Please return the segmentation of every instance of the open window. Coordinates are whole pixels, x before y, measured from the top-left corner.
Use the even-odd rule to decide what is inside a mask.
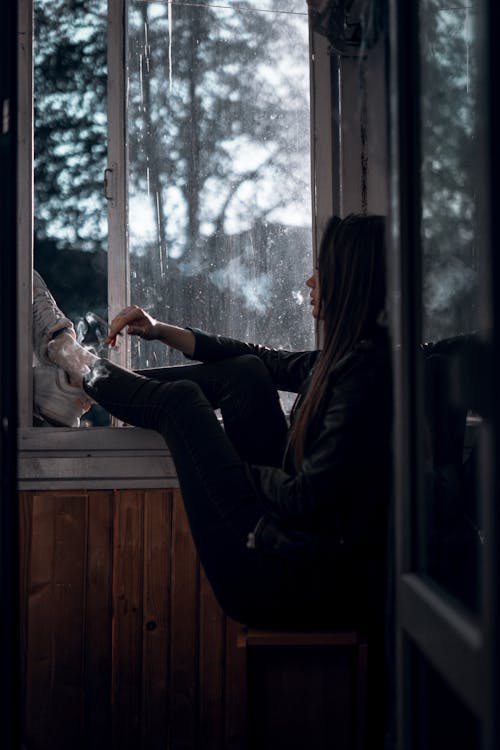
[[[23,0],[20,14],[22,33],[35,40],[21,49],[22,77],[29,93],[33,62],[34,113],[27,95],[21,113],[21,134],[29,147],[34,132],[34,159],[28,146],[20,160],[20,195],[34,195],[34,208],[23,199],[26,211],[20,239],[19,265],[22,344],[20,351],[22,434],[32,450],[42,441],[45,449],[58,430],[43,430],[43,439],[32,430],[30,305],[31,261],[50,286],[61,308],[73,319],[80,341],[103,355],[106,322],[130,301],[144,307],[157,317],[246,339],[294,348],[314,346],[314,331],[303,283],[313,264],[309,84],[309,30],[306,4],[299,0],[217,4],[135,0],[114,3]],[[166,347],[140,341],[130,341],[108,356],[128,367],[147,367],[179,361]],[[107,415],[95,408],[86,426],[107,426]],[[64,432],[73,449],[87,444],[91,438]]]
[[[311,30],[304,0],[212,3],[129,0],[68,3],[43,0],[20,0],[20,38],[19,283],[20,471],[22,486],[99,486],[129,483],[176,481],[172,467],[165,468],[165,445],[155,434],[131,429],[110,431],[102,414],[94,419],[92,429],[34,428],[32,422],[31,280],[33,261],[52,289],[60,305],[75,320],[82,341],[100,351],[107,321],[131,301],[144,306],[160,318],[285,347],[310,348],[316,337],[304,287],[325,221],[332,214],[364,210],[387,213],[385,61],[384,35],[339,49],[324,35]],[[165,347],[124,340],[120,349],[108,353],[113,361],[132,368],[176,362]],[[118,472],[107,459],[128,450],[138,457],[133,466],[123,460]]]

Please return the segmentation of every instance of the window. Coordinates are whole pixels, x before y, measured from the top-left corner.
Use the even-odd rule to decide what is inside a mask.
[[[481,259],[479,187],[480,140],[477,129],[481,126],[477,102],[479,88],[477,20],[478,10],[473,3],[459,3],[453,8],[434,0],[420,2],[421,162],[422,333],[424,341],[437,341],[477,331],[479,324],[479,274]],[[435,468],[427,480],[425,513],[428,526],[420,553],[420,565],[430,576],[472,609],[479,609],[480,596],[479,585],[483,540],[479,495],[477,491],[478,451],[481,419],[470,393],[461,393],[455,369],[467,367],[467,350],[464,338],[464,352],[451,355],[435,354],[426,361],[426,413],[429,425],[430,443],[427,459]],[[463,464],[457,463],[455,442],[459,443],[458,454],[463,441],[463,427],[468,409],[469,415],[465,439],[467,450]],[[460,488],[452,486],[458,480]]]
[[[477,286],[478,282],[477,201],[475,140],[478,78],[475,31],[476,9],[472,3],[460,2],[454,7],[432,0],[420,4],[421,48],[422,126],[421,130],[422,178],[423,308],[423,335],[426,342],[478,329]]]
[[[314,330],[304,283],[312,264],[310,167],[308,18],[303,3],[257,2],[214,4],[131,1],[126,7],[128,36],[123,45],[115,38],[106,39],[108,9],[105,1],[76,3],[35,1],[35,267],[45,277],[61,307],[74,320],[80,342],[102,354],[106,319],[129,301],[142,306],[158,318],[286,348],[308,348],[314,344]],[[185,361],[162,345],[137,339],[127,342],[132,351],[111,355],[135,369]],[[119,11],[112,7],[111,33],[122,33]],[[97,412],[87,424],[104,424],[103,415]],[[114,119],[126,101],[126,120]],[[107,97],[108,63],[113,84]],[[106,290],[108,267],[111,285],[109,299]],[[106,167],[106,184],[104,196],[101,181]],[[122,78],[111,74],[122,65]],[[121,59],[122,49],[128,49],[128,60]]]
[[[106,320],[132,301],[177,324],[191,324],[235,336],[288,347],[307,348],[314,344],[314,333],[304,281],[312,267],[309,123],[309,36],[307,11],[301,0],[254,2],[192,3],[85,0],[74,1],[20,0],[20,51],[19,178],[20,212],[18,266],[20,431],[19,475],[21,488],[176,486],[175,471],[161,438],[144,430],[108,430],[109,416],[94,408],[84,430],[33,428],[32,406],[31,293],[32,244],[35,234],[35,267],[46,279],[60,305],[73,318],[81,340],[101,353]],[[128,345],[108,353],[111,359],[128,366],[172,364],[178,360],[166,349],[127,341]],[[321,174],[314,179],[316,196],[320,184],[331,185],[330,161],[321,159]],[[314,50],[314,70],[329,60],[326,42]],[[331,212],[330,199],[315,209],[318,228]],[[35,143],[35,220],[32,228],[33,130]],[[321,96],[323,122],[331,120]],[[317,153],[321,152],[321,137],[312,138]],[[34,48],[22,42],[34,36]],[[35,115],[32,110],[31,86],[35,96]]]
[[[34,167],[35,171],[34,240],[34,266],[47,282],[60,306],[74,322],[79,341],[97,353],[103,353],[104,322],[107,317],[107,208],[101,189],[103,169],[107,159],[107,61],[106,57],[107,1],[68,3],[63,0],[36,0],[34,4],[34,97]],[[98,407],[93,407],[84,420],[83,425],[110,423],[107,414]]]
[[[287,348],[310,348],[313,344],[313,327],[304,287],[312,262],[309,127],[308,20],[303,1],[287,2],[170,3],[135,0],[128,5],[129,85],[128,89],[130,299],[158,317],[244,339]],[[132,341],[132,366],[147,367],[183,361],[161,345],[136,339]]]

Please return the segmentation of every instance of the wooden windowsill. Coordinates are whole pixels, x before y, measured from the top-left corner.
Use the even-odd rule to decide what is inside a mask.
[[[23,428],[18,431],[18,484],[20,490],[45,489],[89,489],[171,487],[179,487],[173,461],[162,438],[156,432],[129,427],[119,428],[100,427],[80,429],[39,427],[41,428]]]

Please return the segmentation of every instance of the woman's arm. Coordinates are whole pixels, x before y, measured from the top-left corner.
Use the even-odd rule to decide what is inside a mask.
[[[192,356],[195,348],[195,337],[192,331],[156,320],[140,307],[133,305],[122,310],[112,321],[106,342],[115,347],[117,334],[127,326],[127,333],[131,335],[137,335],[146,340],[157,340],[172,348],[180,351],[188,356]]]
[[[225,336],[210,334],[195,328],[191,328],[195,338],[195,347],[191,358],[204,362],[213,362],[244,355],[250,355],[258,357],[267,368],[277,388],[284,391],[299,392],[305,382],[309,376],[319,354],[319,351],[310,351],[296,352],[268,347],[258,344],[244,342]]]
[[[178,350],[188,356],[192,356],[195,348],[195,337],[191,330],[165,323],[158,322],[156,326],[156,334],[155,338],[171,348]]]
[[[243,342],[232,338],[209,334],[195,328],[183,328],[156,320],[140,307],[133,305],[121,311],[112,321],[106,342],[114,347],[116,338],[121,329],[127,328],[127,333],[149,340],[157,340],[183,353],[188,357],[204,362],[212,362],[248,354],[258,357],[263,361],[278,389],[298,392],[307,378],[318,356],[318,352],[291,352]]]

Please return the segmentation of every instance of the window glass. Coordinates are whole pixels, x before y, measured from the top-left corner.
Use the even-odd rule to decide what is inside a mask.
[[[35,268],[44,278],[62,310],[73,320],[80,341],[97,353],[101,353],[106,328],[100,320],[107,319],[107,209],[102,190],[102,179],[107,159],[106,67],[107,0],[82,0],[70,2],[66,0],[35,0],[34,4],[35,188],[34,237]],[[82,421],[83,425],[107,423],[108,418],[101,409],[94,407]]]
[[[479,605],[479,572],[483,541],[478,496],[478,462],[482,417],[477,396],[471,388],[480,363],[478,275],[480,271],[480,195],[478,173],[483,143],[477,98],[479,89],[477,5],[472,0],[453,3],[453,8],[437,0],[424,0],[420,2],[421,168],[422,324],[424,341],[434,343],[426,348],[424,365],[425,381],[425,501],[418,510],[422,535],[419,549],[420,565],[431,577],[468,607],[476,610]]]
[[[181,325],[195,325],[214,332],[286,348],[310,348],[313,344],[313,325],[304,281],[312,267],[310,171],[308,18],[303,1],[202,3],[134,2],[129,5],[129,82],[128,105],[129,163],[129,236],[132,302],[146,308],[153,316]],[[147,367],[184,361],[157,342],[132,341],[132,367]]]
[[[475,165],[478,145],[474,138],[477,77],[474,38],[474,7],[471,0],[448,4],[438,0],[425,0],[421,5],[421,21],[422,197],[423,293],[424,301],[423,329],[426,342],[477,329],[477,290],[478,266],[476,234],[476,205],[477,191]]]
[[[409,682],[412,691],[410,707],[411,735],[411,750],[440,750],[447,746],[472,750],[478,750],[482,747],[481,724],[467,706],[439,674],[415,645],[408,643],[410,654],[410,669]]]

